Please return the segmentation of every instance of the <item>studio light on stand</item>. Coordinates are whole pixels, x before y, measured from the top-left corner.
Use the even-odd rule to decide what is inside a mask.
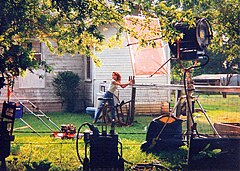
[[[204,58],[204,56],[207,60],[207,61],[204,65],[208,63],[209,58],[207,54],[206,53],[206,49],[209,44],[212,37],[212,29],[208,20],[204,18],[200,18],[202,19],[196,19],[195,22],[195,27],[190,27],[188,23],[178,22],[173,25],[175,29],[183,34],[183,38],[182,39],[177,41],[177,40],[173,43],[169,43],[170,51],[171,49],[172,56],[152,74],[149,76],[151,77],[155,74],[162,68],[171,60],[174,59],[178,59],[183,68],[184,68],[181,62],[181,60],[196,60],[200,58]]]
[[[197,67],[201,67],[207,64],[209,60],[209,58],[205,51],[210,42],[212,35],[211,27],[208,21],[205,18],[201,19],[196,19],[195,27],[191,27],[186,23],[179,22],[174,25],[175,29],[183,34],[183,38],[180,40],[174,42],[173,44],[169,44],[171,51],[173,55],[150,76],[153,76],[158,71],[168,62],[172,59],[177,59],[184,70],[184,88],[186,96],[182,97],[186,102],[186,112],[187,120],[186,127],[187,125],[186,131],[184,137],[184,142],[187,141],[190,145],[190,138],[194,133],[198,134],[196,128],[195,130],[196,125],[193,119],[192,114],[194,110],[194,101],[193,97],[194,87],[191,75],[191,70]],[[165,143],[166,148],[177,148],[182,145],[182,136],[178,137],[180,131],[180,135],[182,131],[181,123],[182,125],[181,119],[177,118],[173,119],[175,121],[174,124],[170,124],[168,120],[175,117],[170,112],[170,116],[166,116],[165,122],[160,122],[158,117],[151,122],[151,127],[149,127],[146,140],[141,146],[142,151],[160,150]],[[193,66],[186,68],[182,65],[182,60],[195,60]],[[204,64],[197,65],[199,57],[200,58],[208,59]],[[176,132],[176,136],[173,136],[173,131],[168,131],[168,129],[176,130],[180,130],[179,132]],[[177,108],[179,104],[178,103],[174,105],[173,112]],[[170,136],[164,136],[165,134],[169,134],[171,132]],[[177,129],[173,126],[179,127]],[[172,139],[168,138],[172,136]]]
[[[197,18],[195,21],[195,26],[191,27],[188,23],[178,22],[174,24],[174,28],[179,32],[183,34],[183,36],[180,40],[176,40],[173,44],[169,44],[172,53],[174,58],[177,58],[181,66],[184,70],[184,88],[186,96],[186,107],[187,125],[186,140],[189,142],[191,136],[194,132],[198,134],[196,129],[196,125],[194,122],[192,114],[194,111],[194,103],[195,101],[193,97],[193,93],[195,89],[194,84],[192,80],[191,71],[195,68],[202,67],[208,63],[210,57],[206,53],[206,49],[209,44],[212,37],[212,30],[210,24],[206,18]],[[195,60],[194,64],[190,67],[186,68],[183,65],[182,61],[187,61],[189,60]],[[204,64],[197,65],[199,61],[197,60],[200,58],[208,59]],[[217,135],[218,135],[217,131],[216,131],[211,122],[210,124]]]
[[[189,148],[187,157],[188,163],[188,169],[193,170],[235,170],[236,168],[240,168],[239,160],[239,156],[240,146],[236,145],[240,143],[240,139],[235,137],[225,137],[225,135],[220,135],[214,126],[200,102],[197,97],[193,95],[195,89],[191,74],[192,70],[198,67],[202,67],[206,65],[209,61],[209,57],[206,53],[206,49],[210,42],[212,35],[211,27],[208,21],[204,18],[195,20],[195,27],[190,28],[188,24],[179,22],[174,25],[175,29],[183,34],[183,38],[169,45],[174,58],[177,58],[181,66],[184,70],[184,84],[185,96],[179,97],[184,99],[186,108],[185,110],[187,119],[186,126],[186,132],[183,134]],[[213,135],[200,134],[197,129],[197,123],[195,123],[193,116],[195,102],[200,108],[202,113],[206,118],[214,133]],[[216,149],[220,149],[222,151],[218,155],[210,160],[206,160],[205,158],[199,159],[195,157],[207,147],[209,151]],[[193,65],[187,68],[184,67],[182,61],[188,61],[194,61]],[[198,59],[207,59],[206,63],[200,63]],[[174,108],[179,105],[175,104]]]

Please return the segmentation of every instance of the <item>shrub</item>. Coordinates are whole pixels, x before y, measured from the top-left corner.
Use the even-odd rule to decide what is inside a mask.
[[[55,90],[55,94],[60,97],[64,105],[65,104],[66,106],[65,111],[69,112],[73,112],[75,110],[76,102],[78,101],[79,91],[80,77],[76,74],[71,71],[65,71],[63,72],[59,72],[57,76],[57,77],[54,78],[52,84],[54,86]]]

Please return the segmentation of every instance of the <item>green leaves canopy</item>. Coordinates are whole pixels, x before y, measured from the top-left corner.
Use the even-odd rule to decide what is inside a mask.
[[[6,71],[16,76],[27,69],[33,69],[38,67],[40,63],[34,60],[32,49],[28,47],[28,43],[35,39],[45,43],[53,53],[57,53],[61,55],[64,53],[76,54],[77,53],[84,54],[93,57],[94,62],[98,65],[100,65],[100,61],[93,55],[93,47],[99,51],[103,49],[104,43],[104,38],[98,29],[103,25],[114,23],[123,18],[119,15],[118,15],[113,5],[107,5],[104,1],[61,0],[62,1],[54,0],[3,0],[0,5],[0,28],[1,66],[0,70],[3,74]],[[18,63],[22,60],[24,60],[24,66]],[[12,51],[12,49],[19,49],[16,51]],[[52,42],[56,43],[56,46],[52,44]],[[9,51],[11,51],[11,55],[9,57]]]
[[[215,53],[216,60],[219,60],[219,55],[225,57],[224,63],[222,63],[222,67],[227,64],[225,67],[226,71],[224,72],[228,73],[232,72],[239,73],[239,68],[235,67],[240,63],[240,20],[240,9],[239,0],[201,0],[196,2],[192,1],[183,0],[182,3],[185,4],[185,8],[190,9],[197,15],[201,17],[206,17],[211,23],[214,34],[213,38],[212,43],[209,48],[214,55]]]
[[[136,0],[138,1],[124,1],[84,0],[2,0],[0,6],[0,44],[1,50],[0,63],[0,70],[2,73],[7,71],[14,75],[18,76],[24,70],[37,68],[41,64],[34,59],[33,53],[31,48],[26,45],[33,39],[37,39],[46,44],[52,52],[61,55],[64,53],[74,54],[79,53],[91,56],[96,65],[101,65],[101,63],[93,53],[93,47],[96,51],[100,51],[104,48],[114,44],[107,41],[115,42],[120,41],[121,32],[126,31],[133,34],[135,33],[131,30],[124,29],[123,18],[129,14],[141,14],[147,17],[155,17],[159,18],[161,26],[161,33],[154,33],[160,35],[165,41],[172,42],[183,37],[181,33],[176,32],[172,26],[172,24],[178,21],[188,22],[190,26],[194,24],[195,17],[206,17],[212,25],[214,33],[214,38],[210,47],[213,52],[224,54],[225,58],[232,64],[231,67],[239,61],[239,48],[240,44],[239,39],[239,0],[210,0],[190,1],[184,0],[178,1],[174,0],[162,1]],[[111,25],[117,28],[116,34],[113,38],[106,40],[100,31],[106,25]],[[144,38],[141,37],[137,37],[144,45]],[[52,45],[53,41],[57,45]]]

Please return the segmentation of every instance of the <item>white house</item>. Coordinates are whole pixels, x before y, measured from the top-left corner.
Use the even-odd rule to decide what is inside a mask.
[[[33,42],[33,45],[38,48],[38,52],[36,55],[42,59],[46,60],[47,63],[52,64],[54,71],[53,73],[42,73],[44,71],[37,71],[45,75],[44,79],[39,79],[38,76],[30,73],[24,78],[20,77],[15,80],[14,89],[9,101],[29,100],[38,106],[43,112],[62,111],[62,104],[59,98],[54,93],[54,89],[52,85],[52,79],[58,72],[65,71],[72,71],[80,75],[81,81],[81,96],[78,105],[78,110],[82,110],[89,106],[96,106],[98,93],[100,92],[104,82],[108,83],[110,81],[112,72],[115,71],[122,73],[122,82],[128,81],[128,77],[133,75],[130,57],[129,47],[127,47],[127,40],[125,40],[122,48],[117,47],[110,49],[105,49],[103,52],[95,54],[102,60],[102,67],[96,67],[93,63],[90,58],[80,55],[71,56],[68,53],[61,57],[51,53],[44,44],[37,42]],[[161,91],[157,90],[159,93],[153,92],[149,93],[147,92],[137,95],[136,103],[144,102],[144,98],[146,98],[150,101],[156,102],[169,100],[169,92]],[[170,84],[170,74],[169,75],[163,75],[150,77],[135,77],[136,83],[151,84]],[[131,98],[131,86],[120,91],[120,100],[129,99]],[[7,95],[7,86],[3,89],[1,89],[0,100],[1,103],[8,98]],[[166,57],[165,55],[166,60],[170,57],[170,51],[168,46],[164,46]],[[103,34],[107,37],[106,38],[114,34],[114,29],[110,29]],[[167,64],[168,72],[170,73],[170,64]]]

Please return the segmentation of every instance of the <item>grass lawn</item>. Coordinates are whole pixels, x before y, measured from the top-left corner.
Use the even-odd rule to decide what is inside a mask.
[[[76,143],[75,139],[57,139],[51,136],[53,133],[36,118],[28,114],[24,114],[23,119],[33,127],[37,131],[41,134],[41,137],[31,131],[31,129],[18,129],[14,131],[15,139],[12,143],[12,149],[11,147],[12,154],[7,159],[10,170],[23,170],[29,167],[38,166],[46,166],[51,165],[51,170],[76,170],[81,165],[77,158],[76,147]],[[141,152],[140,147],[145,140],[148,126],[154,117],[150,116],[136,116],[133,126],[121,127],[116,127],[116,131],[118,134],[120,142],[123,144],[123,158],[131,164],[125,164],[125,170],[133,170],[130,168],[139,163],[150,163],[155,162],[160,163],[164,166],[172,170],[182,170],[182,165],[186,164],[187,150],[188,152],[186,145],[175,151],[163,151],[157,154],[148,154]],[[219,105],[214,105],[205,100],[210,98],[208,96],[199,100],[207,111],[211,119],[217,122],[221,121],[222,122],[240,122],[239,117],[236,112],[230,104],[219,100]],[[46,113],[56,125],[60,126],[63,124],[71,124],[75,125],[77,129],[85,122],[92,123],[92,119],[89,114],[66,113]],[[198,123],[198,128],[200,132],[207,132],[208,123],[203,115],[199,113],[194,114]],[[85,154],[84,149],[84,144],[83,139],[79,139],[79,151],[82,157]],[[16,118],[14,128],[17,128],[25,126],[19,119]],[[84,127],[80,130],[82,132],[89,127]],[[98,125],[100,132],[102,127]],[[223,107],[227,105],[227,110]],[[47,120],[46,122],[51,126],[52,126]],[[182,129],[185,129],[184,124]],[[218,100],[218,97],[214,98]],[[54,127],[52,129],[56,130]]]
[[[22,129],[14,131],[15,139],[11,149],[15,153],[6,159],[11,163],[10,167],[23,167],[20,163],[29,163],[26,165],[32,165],[33,162],[48,161],[53,165],[51,169],[60,170],[58,169],[75,170],[79,167],[80,163],[77,157],[75,140],[62,140],[51,137],[51,131],[38,120],[31,115],[24,115],[23,119],[27,122],[37,131],[41,134],[41,137],[31,131],[31,129]],[[116,131],[123,146],[123,158],[132,164],[126,164],[125,170],[132,170],[131,167],[138,163],[146,163],[159,162],[166,167],[172,168],[174,167],[178,167],[179,163],[185,163],[187,151],[185,147],[175,151],[176,155],[172,155],[172,152],[164,152],[160,154],[146,154],[145,152],[141,152],[140,147],[145,140],[146,137],[147,127],[154,117],[149,116],[145,117],[141,116],[142,117],[136,117],[133,126],[121,127],[115,127]],[[49,113],[48,116],[59,126],[63,124],[74,124],[78,128],[85,122],[92,123],[92,119],[89,115],[85,114],[61,113]],[[79,150],[81,155],[84,155],[84,144],[82,139],[79,139],[80,143]],[[15,129],[24,126],[22,122],[17,118],[15,121]],[[82,132],[89,128],[86,126],[80,131]],[[101,131],[102,127],[98,125],[99,130]],[[14,160],[17,164],[13,162]]]

